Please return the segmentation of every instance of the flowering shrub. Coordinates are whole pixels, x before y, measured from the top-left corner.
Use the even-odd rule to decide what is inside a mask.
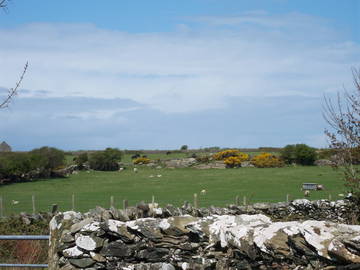
[[[135,164],[146,164],[150,163],[151,160],[149,158],[145,157],[140,157],[133,160],[134,165]]]
[[[277,167],[281,167],[284,165],[283,161],[274,155],[269,153],[262,153],[252,158],[251,163],[252,164],[256,167],[263,168]]]
[[[238,156],[240,153],[240,151],[233,149],[228,149],[230,150],[226,150],[218,152],[213,155],[213,158],[216,160],[224,160],[226,158],[233,156]]]
[[[239,150],[233,149],[228,149],[230,150],[226,150],[219,152],[215,153],[213,156],[214,159],[219,160],[224,160],[229,157],[238,157],[241,161],[239,162],[242,162],[248,160],[249,160],[249,155],[245,153],[240,152]]]
[[[241,166],[241,162],[242,162],[240,157],[238,156],[231,156],[229,157],[228,157],[224,159],[224,163],[226,164],[226,167],[230,168],[239,167]]]

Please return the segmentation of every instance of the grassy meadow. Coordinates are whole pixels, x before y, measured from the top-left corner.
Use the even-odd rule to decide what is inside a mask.
[[[182,205],[185,200],[192,202],[194,193],[199,193],[199,206],[224,206],[234,202],[237,195],[242,199],[246,195],[248,203],[285,201],[287,193],[291,199],[302,198],[304,193],[300,190],[303,182],[313,182],[324,185],[325,191],[312,191],[310,199],[329,198],[329,193],[333,199],[339,199],[338,193],[344,193],[344,187],[341,173],[328,167],[304,166],[273,168],[206,169],[202,170],[190,168],[178,169],[157,169],[140,166],[137,174],[130,168],[120,172],[114,172],[84,171],[66,178],[37,180],[38,181],[0,186],[0,195],[3,199],[4,211],[5,215],[22,212],[32,212],[32,195],[35,196],[36,211],[49,211],[52,204],[58,204],[61,211],[70,210],[72,206],[72,194],[75,194],[75,210],[86,211],[98,205],[109,208],[110,196],[114,196],[116,207],[121,208],[123,199],[129,200],[129,205],[133,205],[142,200],[149,202],[154,194],[156,202],[163,206],[168,203],[178,206]],[[200,195],[200,191],[206,189],[206,195]]]

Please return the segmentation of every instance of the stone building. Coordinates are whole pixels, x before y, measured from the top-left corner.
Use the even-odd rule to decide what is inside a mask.
[[[0,144],[0,152],[11,152],[12,150],[10,146],[4,141]]]

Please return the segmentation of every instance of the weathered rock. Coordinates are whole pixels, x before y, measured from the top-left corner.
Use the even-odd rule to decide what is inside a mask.
[[[165,166],[168,168],[184,168],[189,167],[197,163],[195,158],[184,158],[182,159],[176,159],[164,161]]]
[[[95,220],[92,218],[89,218],[85,219],[79,222],[72,225],[70,229],[71,233],[73,233],[73,234],[81,230],[84,226],[89,224],[93,222]]]
[[[113,219],[121,221],[128,221],[130,220],[128,216],[124,210],[113,208],[115,207],[111,207],[110,210],[111,216],[112,214]]]
[[[132,256],[133,252],[130,245],[128,245],[120,241],[114,241],[116,242],[112,242],[104,246],[100,252],[101,255],[104,256],[110,256],[123,258]]]
[[[137,232],[142,235],[142,236],[150,239],[153,241],[157,241],[162,238],[163,235],[161,234],[159,225],[160,221],[160,220],[152,218],[144,218],[133,221],[130,221],[126,223],[127,227],[132,230]]]
[[[137,257],[142,260],[145,260],[149,262],[161,262],[166,260],[166,259],[169,254],[169,250],[165,248],[154,248],[150,247],[144,250],[141,250],[138,252]]]
[[[83,256],[84,252],[82,251],[77,247],[71,247],[73,248],[69,248],[62,251],[62,252],[64,256],[64,257],[69,258],[79,258]]]
[[[332,161],[327,159],[321,159],[317,160],[313,163],[317,166],[333,166],[336,164]]]
[[[73,265],[79,268],[86,268],[91,266],[95,264],[95,261],[90,258],[83,258],[79,259],[69,259],[69,262]]]
[[[171,217],[167,219],[163,219],[160,223],[159,226],[164,233],[169,235],[180,236],[189,233],[189,230],[185,227],[189,224],[198,220],[200,218],[196,218],[189,215],[184,216],[172,217]]]
[[[123,241],[126,243],[132,242],[134,240],[135,236],[132,234],[128,232],[127,226],[125,222],[117,221],[118,220],[109,219],[106,223],[109,231],[117,236]]]
[[[76,242],[77,247],[89,251],[93,251],[102,247],[103,245],[104,239],[101,238],[96,236],[87,236],[81,235],[77,237],[75,242]]]
[[[101,254],[93,252],[90,252],[90,255],[93,260],[97,262],[106,262],[106,258],[101,255]]]

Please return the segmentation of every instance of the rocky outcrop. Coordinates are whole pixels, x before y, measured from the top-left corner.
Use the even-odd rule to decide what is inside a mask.
[[[308,220],[304,221],[272,222],[270,218],[262,214],[250,215],[211,215],[204,217],[195,217],[188,215],[177,216],[166,218],[141,218],[136,220],[124,221],[112,218],[106,219],[73,212],[65,212],[57,215],[50,221],[50,230],[51,234],[49,260],[49,269],[53,270],[62,269],[121,269],[125,270],[160,269],[267,269],[332,269],[339,266],[343,269],[360,269],[360,226],[342,224],[325,221]]]
[[[216,161],[212,162],[199,164],[195,166],[194,167],[194,168],[201,169],[224,169],[226,168],[226,164],[222,161]]]
[[[334,166],[335,164],[336,163],[332,161],[327,159],[320,159],[318,160],[317,160],[313,163],[317,166]]]
[[[197,163],[195,158],[182,158],[184,159],[179,159],[165,160],[164,163],[165,167],[170,168],[184,168],[192,166]]]

